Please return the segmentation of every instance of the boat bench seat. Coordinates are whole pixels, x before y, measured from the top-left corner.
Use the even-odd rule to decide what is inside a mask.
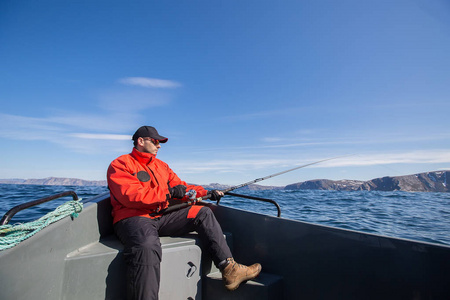
[[[126,299],[125,271],[125,265],[122,255],[123,245],[114,235],[110,235],[98,241],[80,248],[68,254],[65,260],[64,284],[63,288],[67,299]],[[201,299],[196,296],[197,291],[201,291],[201,276],[200,271],[202,255],[199,245],[199,241],[196,232],[182,237],[160,237],[163,254],[161,268],[160,299]],[[208,258],[203,256],[203,263],[208,262]],[[210,262],[209,269],[213,269]]]
[[[282,278],[276,275],[261,273],[259,277],[242,285],[237,291],[229,292],[224,288],[220,272],[214,265],[209,255],[202,253],[198,236],[195,232],[181,237],[160,237],[163,253],[161,265],[161,275],[159,299],[215,299],[280,299],[280,294],[282,290]],[[125,264],[122,256],[123,246],[115,235],[108,235],[99,241],[80,248],[66,255],[65,263],[63,292],[66,300],[91,299],[126,299]],[[225,233],[228,244],[232,250],[232,234]]]

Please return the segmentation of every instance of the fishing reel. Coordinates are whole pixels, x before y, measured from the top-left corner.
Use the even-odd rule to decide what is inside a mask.
[[[196,191],[193,189],[192,189],[187,192],[186,191],[186,196],[189,200],[189,202],[191,202],[195,203],[197,200],[197,191]]]

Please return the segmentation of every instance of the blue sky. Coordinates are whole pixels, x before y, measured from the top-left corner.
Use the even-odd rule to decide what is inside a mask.
[[[42,178],[51,176],[103,180],[110,161],[132,150],[131,136],[140,125],[154,125],[169,141],[158,154],[183,180],[200,184],[214,183],[237,184],[304,164],[336,156],[351,155],[299,170],[262,182],[266,185],[283,185],[317,178],[366,180],[383,176],[396,176],[450,168],[450,134],[448,130],[450,107],[450,4],[445,0],[343,1],[326,0],[312,1],[56,1],[4,0],[0,2],[0,178]]]

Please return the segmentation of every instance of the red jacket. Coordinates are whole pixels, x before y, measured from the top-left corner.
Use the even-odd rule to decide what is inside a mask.
[[[178,185],[185,185],[188,191],[192,189],[197,190],[197,197],[203,197],[208,193],[202,186],[189,185],[183,181],[171,170],[167,164],[157,158],[153,154],[141,152],[134,148],[130,154],[123,155],[114,160],[110,165],[107,172],[107,180],[111,195],[112,213],[114,223],[126,218],[136,216],[155,218],[160,216],[159,211],[167,207],[170,196],[168,188]],[[182,200],[187,200],[186,197]]]

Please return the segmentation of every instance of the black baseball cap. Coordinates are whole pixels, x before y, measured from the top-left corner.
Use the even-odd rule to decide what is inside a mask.
[[[168,138],[161,136],[154,127],[150,126],[142,126],[136,131],[132,138],[132,140],[136,141],[139,137],[149,137],[159,141],[160,143],[164,143],[168,141]]]

